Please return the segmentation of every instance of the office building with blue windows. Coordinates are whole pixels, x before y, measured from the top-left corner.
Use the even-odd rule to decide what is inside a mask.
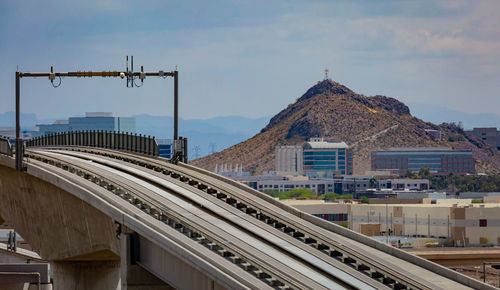
[[[353,175],[353,157],[352,153],[345,142],[326,142],[321,138],[314,138],[300,146],[280,146],[276,147],[276,171],[282,173],[288,173],[300,175],[305,175],[311,178],[332,178],[333,176],[348,175]]]
[[[303,171],[305,175],[314,178],[329,178],[340,175],[352,175],[353,162],[352,153],[345,142],[326,142],[321,138],[313,138],[308,142],[304,143],[302,147],[303,155]]]

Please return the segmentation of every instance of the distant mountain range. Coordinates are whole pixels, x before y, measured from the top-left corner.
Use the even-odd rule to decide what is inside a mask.
[[[463,126],[466,130],[470,130],[476,127],[495,127],[500,128],[500,116],[495,114],[478,114],[466,113],[453,110],[444,107],[434,106],[426,104],[408,103],[412,115],[426,121],[438,124],[446,122],[453,122],[457,123],[462,122]]]
[[[202,119],[179,119],[179,136],[188,137],[190,154],[189,158],[201,157],[222,150],[249,138],[258,132],[261,128],[267,124],[270,118],[258,118],[254,119],[237,116],[224,116],[204,120]],[[143,114],[136,116],[136,132],[142,134],[154,136],[157,138],[173,139],[173,117],[165,116],[154,116]],[[33,113],[29,114],[21,113],[21,122],[23,130],[31,130],[36,124],[52,124],[56,119],[39,119]],[[15,127],[15,116],[14,112],[7,112],[0,115],[0,127]],[[196,154],[195,147],[199,148]],[[64,117],[59,119],[66,119],[69,117]]]
[[[466,113],[428,104],[411,103],[407,103],[412,115],[425,121],[437,124],[444,123],[457,123],[462,122],[464,129],[469,130],[475,127],[496,127],[500,129],[500,116],[492,113],[488,114],[484,113],[480,114]],[[257,119],[238,116],[224,116],[204,120],[202,119],[180,119],[180,129],[187,125],[188,131],[192,131],[191,128],[196,127],[197,131],[201,131],[205,133],[231,133],[247,135],[251,135],[262,128],[258,126],[264,125],[271,117],[255,118]],[[136,115],[138,128],[149,132],[150,126],[157,127],[157,133],[151,133],[164,138],[170,136],[162,130],[169,132],[173,129],[172,117],[164,116],[153,116],[145,114]],[[53,119],[37,119],[36,114],[32,113],[21,113],[21,121],[24,129],[28,130],[37,124],[48,124],[52,123],[57,119],[66,119],[69,117],[64,117]],[[15,114],[13,112],[0,113],[0,126],[14,126]]]
[[[254,119],[237,116],[224,116],[204,120],[200,119],[179,119],[179,136],[188,137],[189,159],[191,160],[197,157],[202,157],[214,152],[217,152],[248,139],[258,132],[269,120],[269,118],[260,118]],[[136,115],[136,132],[144,134],[158,137],[171,139],[173,136],[173,117],[144,115]],[[197,147],[198,152],[197,153],[195,147]]]
[[[380,95],[369,97],[358,94],[339,83],[329,80],[323,80],[307,90],[295,103],[291,104],[273,117],[260,133],[247,140],[225,150],[197,160],[192,164],[212,171],[216,164],[243,164],[244,170],[255,174],[269,170],[274,170],[275,146],[300,144],[312,137],[324,137],[327,142],[343,141],[350,145],[354,153],[354,174],[361,174],[370,169],[370,153],[375,150],[387,149],[391,147],[450,147],[458,149],[471,149],[476,160],[476,168],[478,172],[498,172],[500,168],[500,154],[494,148],[473,136],[466,134],[458,125],[446,123],[438,125],[424,121],[411,115],[408,106],[396,99]],[[440,131],[442,137],[439,139],[428,130]]]
[[[32,130],[32,126],[33,127],[37,124],[49,124],[53,123],[56,119],[47,119],[45,120],[37,119],[36,114],[32,113],[21,113],[20,119],[21,121],[21,125],[23,130]],[[0,114],[0,127],[14,127],[15,125],[15,112],[6,112]]]
[[[218,152],[244,141],[256,134],[269,122],[270,118],[266,117],[253,119],[239,116],[225,116],[208,119],[179,119],[179,134],[188,138],[189,142],[190,160],[196,157],[203,157],[213,152]],[[493,114],[470,114],[452,110],[446,108],[424,104],[410,103],[410,111],[412,115],[425,121],[437,124],[445,122],[449,123],[453,122],[457,123],[461,121],[465,129],[471,129],[475,127],[495,127],[500,128],[500,116]],[[138,133],[154,136],[158,138],[172,138],[173,132],[173,117],[167,116],[153,116],[145,114],[136,115],[136,128]],[[37,124],[51,124],[57,119],[67,119],[68,117],[49,119],[38,119],[34,113],[21,113],[21,122],[23,130],[30,130]],[[15,115],[13,111],[0,114],[0,126],[11,127],[15,125]],[[199,148],[196,154],[195,147]]]

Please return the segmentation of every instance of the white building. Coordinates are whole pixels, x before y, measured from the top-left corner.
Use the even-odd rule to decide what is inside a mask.
[[[382,189],[404,190],[428,190],[429,188],[429,180],[427,179],[383,179],[378,181],[378,189],[384,190]]]
[[[303,170],[303,151],[302,146],[276,146],[276,171],[281,172],[293,173],[302,174]]]

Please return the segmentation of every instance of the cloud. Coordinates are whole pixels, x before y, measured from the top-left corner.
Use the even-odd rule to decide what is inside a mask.
[[[43,5],[36,1],[24,2],[26,9],[19,4],[5,4],[0,15],[1,33],[2,64],[13,69],[18,63],[25,70],[45,70],[53,64],[58,70],[123,69],[125,55],[135,55],[136,63],[144,65],[146,69],[172,69],[178,64],[181,71],[182,96],[181,109],[185,117],[206,118],[230,113],[254,117],[272,115],[291,102],[322,77],[322,69],[328,65],[334,78],[367,95],[382,93],[392,96],[419,97],[444,104],[451,103],[467,111],[471,106],[470,93],[474,87],[477,94],[494,95],[498,88],[483,81],[500,78],[499,19],[495,14],[500,2],[492,1],[386,1],[342,1],[286,2],[220,1],[212,3],[175,1],[169,2],[157,1],[146,4],[135,1],[122,2],[93,0],[84,2],[50,1]],[[69,115],[85,109],[85,102],[79,100],[89,94],[99,95],[107,110],[125,114],[147,113],[164,114],[163,106],[170,84],[149,79],[141,90],[116,91],[121,84],[87,80],[82,83],[64,80],[73,90],[55,90],[23,82],[23,92],[47,96],[44,103],[33,98],[26,108],[32,111],[45,106],[45,117],[58,115],[58,101],[65,104]],[[11,101],[13,79],[11,74],[0,80],[0,84],[7,89],[1,100]],[[435,98],[435,93],[453,89],[450,84],[457,88],[452,97]],[[153,96],[137,106],[137,94]],[[69,92],[73,95],[68,101],[63,96]],[[494,106],[489,106],[478,110],[491,111]],[[493,104],[500,106],[500,101],[493,99]],[[98,109],[98,103],[87,106]],[[115,94],[120,94],[120,101],[116,101]]]

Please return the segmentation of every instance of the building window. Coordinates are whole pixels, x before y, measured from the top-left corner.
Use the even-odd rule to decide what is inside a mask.
[[[487,227],[487,219],[480,219],[479,222],[479,226],[482,227]]]

